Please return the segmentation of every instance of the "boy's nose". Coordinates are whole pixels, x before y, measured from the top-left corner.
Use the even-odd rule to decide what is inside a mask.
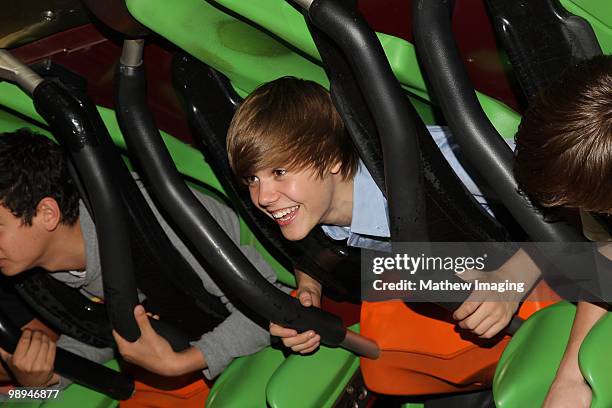
[[[266,207],[272,204],[277,200],[279,195],[278,192],[271,183],[264,183],[260,182],[259,187],[258,201],[260,206]]]

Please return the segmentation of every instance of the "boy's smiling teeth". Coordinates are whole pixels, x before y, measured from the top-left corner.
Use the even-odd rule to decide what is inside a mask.
[[[296,206],[286,208],[272,212],[271,211],[272,216],[276,219],[280,219],[292,213],[298,209],[300,205],[296,205]]]

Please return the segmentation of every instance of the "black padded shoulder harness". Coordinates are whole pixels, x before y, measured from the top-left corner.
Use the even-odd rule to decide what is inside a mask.
[[[194,340],[214,328],[230,314],[218,297],[212,295],[205,290],[199,277],[192,268],[169,240],[130,174],[125,167],[116,171],[123,176],[117,178],[116,182],[121,192],[121,199],[128,211],[129,238],[138,288],[146,297],[145,306],[147,310],[176,327]],[[109,323],[103,305],[89,301],[77,291],[60,283],[43,272],[34,271],[22,279],[17,286],[19,292],[33,308],[61,331],[79,340],[99,347],[113,344]],[[84,96],[84,81],[62,68],[52,64],[45,67],[44,76],[61,77],[63,83],[68,83],[74,95]],[[75,172],[76,182],[85,202],[87,202],[86,190]]]

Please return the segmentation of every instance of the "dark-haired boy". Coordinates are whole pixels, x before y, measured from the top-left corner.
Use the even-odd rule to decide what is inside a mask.
[[[5,276],[13,276],[35,267],[41,267],[52,273],[53,277],[79,289],[89,296],[103,298],[101,271],[95,227],[70,178],[64,152],[59,146],[45,138],[26,130],[0,135],[0,268]],[[149,393],[154,399],[166,401],[162,406],[203,406],[209,390],[203,380],[193,381],[199,371],[209,379],[216,377],[233,358],[254,353],[269,344],[269,334],[233,307],[161,216],[140,184],[141,190],[167,235],[201,279],[204,287],[208,292],[220,298],[231,314],[212,331],[204,334],[185,351],[177,353],[173,351],[167,341],[153,331],[142,306],[137,306],[134,313],[142,334],[136,342],[130,343],[116,335],[119,351],[125,360],[164,377],[190,377],[186,385],[175,389],[174,400],[168,397],[169,393],[142,386],[136,395],[146,406]],[[234,212],[215,200],[200,194],[195,194],[202,203],[235,242],[239,243],[239,222]],[[25,367],[10,364],[20,359],[25,351],[20,345],[30,340],[24,333],[14,354],[2,353],[12,371],[21,371],[25,374],[41,371],[41,361],[52,361],[53,343],[48,343],[46,338],[37,334],[47,346],[40,352],[36,363]],[[92,347],[62,335],[58,343],[62,347],[95,361],[101,362],[112,358],[112,350]],[[254,248],[245,246],[240,248],[268,280],[275,281],[276,274],[261,258]],[[27,384],[41,386],[52,385],[60,380],[45,362],[39,384]],[[131,399],[128,406],[138,406]]]

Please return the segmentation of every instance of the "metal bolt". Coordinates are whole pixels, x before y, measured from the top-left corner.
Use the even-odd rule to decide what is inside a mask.
[[[368,391],[364,388],[362,388],[360,393],[358,397],[359,400],[364,400],[368,395]]]
[[[41,14],[42,19],[46,21],[51,21],[56,18],[56,14],[54,11],[50,10],[45,10],[47,11],[43,11]]]
[[[346,388],[346,393],[350,395],[352,395],[353,394],[355,390],[353,386],[354,385],[348,385]]]

